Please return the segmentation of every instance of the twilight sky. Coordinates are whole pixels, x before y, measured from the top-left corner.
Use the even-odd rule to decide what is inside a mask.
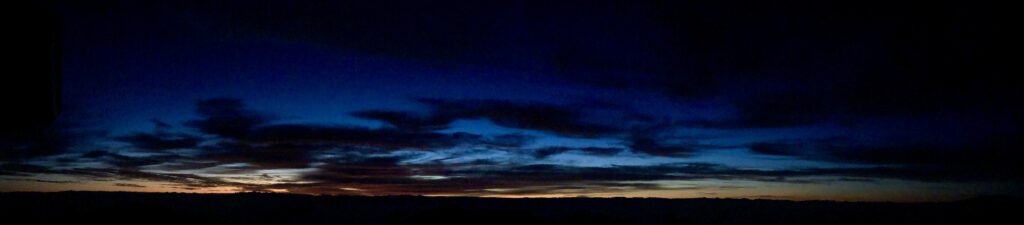
[[[1019,71],[1007,55],[1015,55],[1009,9],[993,4],[954,1],[925,5],[892,3],[748,2],[737,1],[687,2],[516,1],[479,3],[356,1],[351,2],[229,1],[190,2],[166,1],[107,1],[92,3],[58,1],[37,3],[58,15],[62,24],[62,112],[55,122],[41,127],[4,129],[0,141],[0,191],[52,191],[71,190],[207,192],[266,191],[321,194],[388,195],[394,194],[511,197],[625,196],[630,197],[715,197],[897,201],[949,200],[989,194],[1019,195],[1024,177],[1020,151],[1024,110],[1017,94],[1022,85],[1008,79]]]

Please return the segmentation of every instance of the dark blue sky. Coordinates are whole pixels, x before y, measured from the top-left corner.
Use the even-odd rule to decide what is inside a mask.
[[[39,3],[62,20],[62,115],[36,138],[4,138],[7,153],[0,160],[0,191],[106,190],[215,192],[253,190],[303,193],[463,195],[472,196],[574,196],[723,197],[864,200],[944,200],[984,194],[1013,194],[1021,188],[1019,83],[1005,80],[1012,75],[1008,12],[986,3],[945,2],[926,5],[865,3],[651,2],[520,2],[516,3],[340,2],[217,1],[204,3],[110,1],[98,3]]]

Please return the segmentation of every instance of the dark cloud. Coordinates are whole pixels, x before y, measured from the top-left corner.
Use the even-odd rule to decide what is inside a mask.
[[[30,126],[9,126],[0,127],[0,160],[23,160],[56,155],[65,153],[72,147],[81,144],[88,145],[90,140],[94,138],[105,136],[107,132],[79,124],[62,121],[57,121],[50,124]]]
[[[956,179],[962,181],[975,181],[984,179],[948,175],[929,170],[895,167],[821,168],[766,170],[741,169],[721,165],[700,163],[641,166],[585,167],[540,164],[530,165],[466,164],[461,165],[415,164],[402,164],[400,158],[390,157],[379,157],[329,165],[320,170],[305,175],[303,179],[317,182],[298,185],[279,185],[274,188],[284,188],[299,192],[314,190],[321,191],[329,189],[324,187],[340,187],[361,189],[361,193],[344,191],[350,194],[459,194],[467,195],[482,194],[506,194],[519,193],[542,194],[575,189],[592,190],[615,190],[634,189],[653,190],[666,188],[646,181],[678,180],[742,180],[768,182],[807,183],[846,181],[869,181],[880,178],[916,180],[929,182]],[[488,190],[503,189],[500,193]],[[436,177],[436,179],[424,179],[424,177]],[[336,190],[330,193],[341,192]]]
[[[361,118],[382,121],[386,122],[392,126],[399,129],[406,130],[424,131],[433,130],[439,130],[448,128],[448,126],[455,118],[433,115],[417,115],[413,113],[407,112],[384,111],[378,110],[373,110],[369,111],[363,111],[352,113],[353,116]]]
[[[19,163],[5,163],[0,165],[0,175],[9,176],[29,176],[33,174],[47,173],[51,170],[47,167],[29,164]]]
[[[495,148],[505,148],[509,149],[514,148],[520,148],[524,146],[533,142],[537,138],[529,135],[517,134],[502,134],[488,137],[483,137],[479,140],[479,144],[485,146]]]
[[[264,124],[269,121],[272,117],[268,115],[251,110],[245,107],[241,100],[228,98],[216,98],[197,101],[196,111],[201,117],[200,119],[187,121],[184,125],[195,128],[204,133],[217,135],[222,137],[231,138],[244,138],[253,127]]]
[[[798,157],[814,160],[888,166],[895,166],[903,169],[903,178],[912,178],[916,175],[918,179],[929,178],[935,180],[942,178],[961,180],[1019,180],[1024,179],[1021,166],[1021,152],[1017,150],[1021,144],[1019,140],[1006,137],[992,137],[980,141],[954,145],[950,144],[884,143],[880,145],[846,138],[835,138],[812,140],[789,140],[754,143],[747,147],[752,151],[760,154]]]
[[[623,142],[627,146],[634,152],[657,156],[662,156],[685,157],[691,156],[698,151],[708,149],[719,148],[722,146],[715,146],[703,145],[695,143],[691,140],[687,140],[669,135],[669,131],[677,126],[664,122],[660,122],[649,126],[632,130]]]
[[[589,121],[584,121],[585,113],[579,108],[573,108],[569,106],[561,106],[539,103],[520,103],[508,101],[492,100],[452,100],[430,99],[420,99],[419,102],[432,106],[440,116],[464,119],[487,119],[500,126],[545,131],[558,134],[590,137],[619,132],[621,128]]]
[[[546,158],[550,156],[559,154],[572,150],[572,148],[564,147],[547,147],[549,148],[544,148],[538,149],[533,151],[532,154],[535,158],[541,159]]]
[[[413,181],[409,176],[415,175],[420,166],[402,166],[398,164],[402,161],[402,157],[355,157],[341,162],[331,163],[319,168],[319,170],[315,172],[303,175],[304,179],[315,181],[344,184],[344,183],[365,184],[406,183]]]
[[[369,111],[357,112],[352,115],[359,117],[369,119],[384,121],[396,127],[415,130],[432,129],[443,129],[452,122],[459,119],[487,119],[500,126],[515,128],[544,131],[561,135],[591,137],[612,134],[622,131],[622,128],[590,121],[585,121],[586,114],[579,108],[534,102],[528,103],[498,100],[453,100],[431,99],[416,99],[421,103],[431,107],[431,111],[424,115],[418,115],[408,112],[378,111]]]
[[[180,188],[223,187],[236,187],[247,188],[254,187],[252,185],[226,181],[218,178],[208,177],[193,174],[148,172],[135,169],[109,168],[84,168],[62,169],[54,169],[43,166],[28,164],[11,164],[0,164],[0,175],[11,176],[30,176],[43,174],[54,175],[67,175],[99,181],[129,181],[136,180],[141,181],[164,182],[173,184]]]
[[[202,140],[196,136],[166,132],[138,133],[118,139],[143,149],[166,149],[188,147],[198,147],[201,151],[195,158],[226,163],[247,163],[255,169],[290,168],[305,168],[311,163],[317,162],[316,156],[327,151],[369,151],[384,152],[403,149],[431,151],[459,146],[476,146],[492,148],[513,148],[524,145],[533,140],[532,136],[517,134],[509,134],[485,136],[461,132],[451,133],[442,133],[427,129],[405,126],[398,128],[383,128],[375,129],[360,127],[307,124],[269,124],[274,116],[255,112],[249,109],[238,99],[219,98],[199,101],[196,110],[202,119],[188,121],[186,125],[197,128],[205,134],[216,135],[222,137],[204,146],[195,146]]]
[[[121,187],[140,188],[145,188],[146,186],[134,184],[126,183],[116,183],[113,185]]]
[[[66,134],[60,131],[46,128],[35,129],[11,131],[3,130],[0,136],[0,159],[19,159],[59,154],[63,152],[68,146]]]
[[[589,168],[547,165],[506,166],[490,164],[472,164],[450,165],[431,164],[421,165],[403,165],[395,158],[377,158],[377,159],[332,165],[313,173],[307,174],[304,178],[316,181],[322,186],[340,186],[366,189],[376,194],[449,194],[453,193],[470,194],[486,192],[486,189],[523,189],[538,188],[546,190],[575,188],[588,186],[593,187],[615,186],[622,187],[635,185],[613,183],[617,181],[643,181],[674,177],[663,174],[654,167],[649,170],[643,167],[617,168]],[[433,179],[427,177],[438,177]]]
[[[150,119],[150,122],[154,124],[155,128],[155,129],[159,130],[164,129],[168,129],[172,127],[171,125],[164,122],[155,118],[151,118],[153,119]]]
[[[504,189],[503,194],[522,192],[536,194],[574,190],[586,190],[590,191],[636,189],[651,190],[665,188],[655,184],[641,181],[678,180],[748,180],[767,182],[825,182],[849,180],[870,180],[880,178],[890,178],[926,181],[939,181],[958,180],[963,181],[984,180],[988,177],[972,177],[967,174],[949,174],[942,170],[895,166],[887,166],[844,168],[822,168],[767,170],[742,169],[714,164],[698,163],[639,166],[583,167],[559,165],[511,165],[488,162],[472,162],[456,164],[411,164],[402,162],[410,158],[399,156],[362,156],[357,154],[327,161],[312,172],[302,174],[301,180],[307,183],[289,183],[266,185],[244,184],[190,174],[157,173],[128,169],[107,169],[91,168],[56,170],[29,164],[0,164],[0,174],[22,176],[29,174],[59,174],[80,176],[100,180],[139,180],[174,183],[182,188],[220,187],[229,186],[240,187],[247,190],[286,189],[301,193],[336,193],[381,195],[386,194],[496,194],[491,190]]]
[[[300,124],[282,124],[266,125],[272,116],[255,112],[246,108],[239,99],[218,98],[197,102],[197,112],[203,119],[188,121],[187,125],[197,128],[204,133],[217,135],[246,144],[289,144],[297,146],[328,145],[339,147],[371,147],[385,149],[400,149],[404,148],[421,149],[430,149],[445,148],[463,144],[484,144],[494,146],[514,147],[528,142],[533,139],[527,135],[509,134],[487,137],[463,132],[449,133],[441,133],[402,125],[398,128],[385,128],[375,129],[360,127]],[[198,139],[175,138],[176,134],[164,133],[162,134],[137,134],[121,139],[152,145],[179,145],[194,144]],[[365,112],[357,115],[373,117],[379,113]],[[383,118],[399,118],[397,117],[379,117]]]
[[[93,150],[95,151],[91,151],[81,154],[80,157],[83,158],[89,158],[87,159],[97,158],[105,156],[109,154],[109,152],[101,150]]]
[[[65,163],[75,163],[87,159],[126,170],[134,170],[139,167],[159,165],[163,168],[178,169],[200,169],[235,163],[244,163],[244,167],[234,168],[245,170],[293,168],[307,168],[311,163],[323,162],[319,157],[325,154],[338,152],[369,153],[380,153],[402,149],[431,151],[459,146],[497,148],[515,148],[531,142],[535,137],[519,134],[509,134],[485,136],[461,132],[451,133],[441,133],[428,130],[386,128],[374,129],[359,127],[295,124],[282,124],[268,125],[273,116],[249,110],[239,99],[218,98],[198,101],[196,110],[201,118],[186,122],[187,126],[193,127],[203,133],[220,137],[202,145],[198,145],[205,140],[196,135],[166,131],[166,126],[148,134],[140,132],[113,138],[115,140],[128,143],[138,150],[155,151],[177,149],[200,150],[186,155],[177,155],[164,152],[156,155],[132,156],[101,150],[80,153],[80,160],[65,160]],[[32,173],[31,168],[14,169]],[[46,170],[34,170],[41,173]]]
[[[90,176],[112,178],[117,178],[117,180],[141,180],[159,182],[165,182],[179,184],[185,187],[210,187],[233,186],[238,184],[221,180],[217,178],[205,177],[193,174],[171,173],[159,173],[147,172],[138,170],[120,169],[111,170],[107,169],[79,169],[76,173],[86,174]]]
[[[598,156],[609,156],[617,154],[625,150],[621,148],[614,148],[592,147],[572,148],[574,147],[548,147],[537,149],[532,151],[532,156],[539,159],[547,158],[547,157],[571,151],[577,151],[584,154]]]
[[[625,150],[621,148],[615,148],[593,147],[585,147],[583,148],[579,148],[578,151],[580,151],[586,154],[592,155],[603,156],[608,156],[617,154]]]
[[[310,163],[314,162],[313,157],[316,153],[328,148],[326,146],[313,144],[291,144],[287,143],[271,144],[261,144],[225,141],[202,148],[203,152],[198,157],[207,160],[213,160],[222,163],[246,163],[255,169],[296,168],[305,168]]]
[[[167,163],[173,163],[179,160],[185,159],[185,157],[173,154],[149,154],[145,156],[129,156],[113,152],[101,150],[88,151],[90,152],[81,153],[77,159],[70,159],[64,162],[71,164],[86,161],[82,159],[87,159],[92,161],[104,163],[119,168],[136,168],[144,166],[157,165]]]
[[[141,156],[134,157],[132,156],[127,156],[115,153],[107,153],[105,156],[104,161],[109,164],[113,165],[119,168],[135,168],[144,166],[155,165],[171,162],[184,158],[177,155],[163,155]]]
[[[693,153],[696,149],[686,146],[667,144],[660,140],[644,136],[634,136],[629,141],[629,148],[635,152],[659,156],[687,156]]]
[[[271,125],[257,128],[248,133],[248,138],[242,140],[263,143],[313,143],[332,144],[342,146],[359,146],[376,147],[384,149],[397,149],[408,148],[425,150],[451,147],[463,143],[470,143],[480,139],[479,135],[464,133],[456,133],[450,134],[430,132],[413,132],[396,129],[374,129],[354,127],[307,125]]]
[[[133,134],[112,138],[115,140],[128,143],[137,148],[147,150],[165,150],[191,148],[196,147],[198,143],[202,141],[201,138],[193,135],[185,134],[161,132],[153,133],[142,133],[138,132]]]
[[[663,187],[639,181],[678,180],[748,180],[768,182],[821,182],[822,176],[832,180],[869,180],[883,178],[928,181],[996,181],[1019,180],[1017,159],[1005,158],[1016,141],[1010,137],[988,139],[988,146],[972,142],[962,147],[979,147],[971,150],[955,149],[945,146],[901,146],[894,142],[882,142],[875,146],[844,138],[753,143],[748,147],[755,153],[869,165],[864,167],[763,170],[741,169],[715,164],[688,164],[640,166],[582,167],[564,165],[510,164],[483,160],[461,163],[407,163],[408,156],[380,156],[400,149],[430,151],[460,146],[521,149],[535,138],[524,134],[484,135],[465,133],[444,133],[425,126],[398,126],[379,128],[300,124],[273,124],[270,115],[256,113],[246,108],[238,99],[200,100],[196,111],[203,118],[186,123],[204,133],[220,137],[200,146],[198,136],[162,131],[133,134],[115,138],[144,150],[195,148],[200,152],[187,156],[168,154],[141,156],[131,156],[100,150],[81,153],[81,158],[101,162],[114,168],[81,168],[57,170],[38,165],[7,163],[0,165],[0,175],[24,177],[41,174],[63,174],[98,180],[134,180],[168,182],[187,189],[230,186],[251,190],[282,188],[298,192],[366,194],[495,194],[490,190],[507,189],[507,193],[540,193],[582,189],[592,190],[658,189]],[[465,101],[423,100],[436,109],[422,119],[437,116],[449,118],[490,119],[503,126],[540,130],[566,135],[594,135],[581,132],[590,124],[579,120],[578,112],[555,106],[481,100]],[[144,172],[138,167],[158,165],[181,169],[199,169],[236,163],[246,164],[232,169],[250,171],[265,169],[310,168],[314,170],[300,174],[303,184],[287,183],[268,185],[247,184],[190,174]],[[629,150],[650,155],[684,157],[704,149],[714,148],[666,134],[675,127],[665,122],[626,131],[611,127],[605,133],[625,133],[623,143]],[[547,147],[525,152],[538,159],[571,151],[598,156],[614,155],[627,149],[619,148],[576,147]]]
[[[339,127],[296,126],[287,128],[281,127],[266,127],[255,130],[252,140],[238,141],[226,141],[203,147],[199,158],[228,163],[247,163],[262,169],[279,168],[303,168],[314,162],[320,162],[316,156],[337,153],[384,153],[396,150],[411,150],[432,151],[459,146],[485,146],[493,148],[510,148],[517,144],[521,144],[520,140],[510,141],[484,137],[465,133],[444,134],[438,133],[407,133],[403,131],[391,129],[380,130],[361,128]]]
[[[821,149],[821,140],[782,140],[784,141],[766,142],[758,142],[749,144],[746,148],[755,153],[767,155],[782,156],[810,156],[817,153],[826,153]]]
[[[60,184],[77,183],[77,181],[56,180],[39,179],[35,179],[15,178],[5,178],[2,180],[13,181],[27,181],[32,182],[49,183]]]

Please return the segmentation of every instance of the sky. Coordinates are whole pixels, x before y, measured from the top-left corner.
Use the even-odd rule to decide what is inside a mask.
[[[941,1],[924,5],[899,3],[788,1],[776,2],[598,1],[430,2],[404,1],[193,1],[40,1],[35,5],[58,17],[61,40],[61,113],[54,121],[34,127],[6,127],[0,140],[0,191],[116,191],[216,193],[256,191],[311,194],[512,197],[577,197],[739,198],[864,201],[945,201],[984,195],[1021,195],[1022,177],[1020,83],[1010,79],[1017,70],[1008,56],[1016,55],[1008,8],[983,2]]]

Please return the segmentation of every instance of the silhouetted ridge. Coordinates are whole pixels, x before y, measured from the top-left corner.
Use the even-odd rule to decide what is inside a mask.
[[[853,202],[711,199],[590,198],[542,198],[518,199],[454,197],[388,196],[376,197],[354,196],[323,196],[261,193],[213,194],[94,192],[58,192],[54,193],[0,193],[0,209],[8,220],[46,223],[69,222],[137,223],[151,221],[159,223],[262,224],[840,224],[975,224],[1009,218],[1011,206],[1018,204],[1021,199],[987,196],[962,201],[941,203],[857,203]]]

